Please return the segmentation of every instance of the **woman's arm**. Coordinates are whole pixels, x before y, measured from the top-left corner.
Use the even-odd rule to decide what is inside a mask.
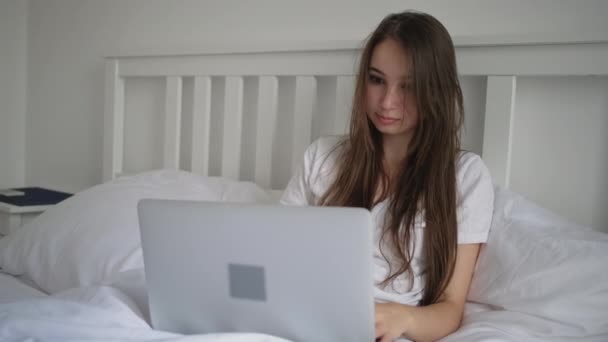
[[[376,304],[376,337],[381,338],[380,342],[390,342],[401,336],[416,341],[433,341],[446,336],[459,328],[469,287],[477,260],[480,244],[462,244],[458,246],[454,274],[444,292],[437,303],[422,307],[410,306],[396,303]]]

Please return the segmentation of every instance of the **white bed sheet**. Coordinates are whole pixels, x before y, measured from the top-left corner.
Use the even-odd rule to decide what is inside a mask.
[[[583,331],[577,326],[529,314],[472,302],[467,302],[465,308],[465,315],[461,326],[458,331],[440,340],[440,342],[455,342],[474,341],[497,342],[507,341],[518,342],[568,342],[572,341],[585,342],[603,342],[608,341],[608,334],[590,334]]]

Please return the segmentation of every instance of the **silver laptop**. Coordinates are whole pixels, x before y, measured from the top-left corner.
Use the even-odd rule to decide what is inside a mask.
[[[138,209],[151,318],[154,328],[181,333],[255,332],[267,334],[299,342],[374,341],[374,317],[372,263],[372,226],[368,210],[353,208],[303,207],[145,199],[139,202]]]

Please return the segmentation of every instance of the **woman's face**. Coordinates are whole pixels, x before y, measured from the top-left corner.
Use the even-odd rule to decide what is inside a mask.
[[[368,71],[369,75],[366,81],[366,103],[367,115],[376,128],[384,137],[403,138],[406,144],[411,140],[418,122],[418,113],[414,90],[413,74],[411,58],[407,52],[399,43],[392,39],[385,39],[374,48]]]

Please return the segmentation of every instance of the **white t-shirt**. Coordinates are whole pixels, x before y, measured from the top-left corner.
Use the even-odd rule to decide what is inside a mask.
[[[487,168],[479,156],[469,152],[464,152],[459,155],[456,168],[457,178],[457,200],[458,244],[483,243],[487,241],[492,216],[494,195],[491,177]],[[410,290],[410,281],[407,273],[396,278],[391,285],[382,288],[378,286],[388,275],[388,263],[382,255],[379,248],[381,234],[387,202],[383,201],[372,208],[371,213],[374,224],[374,263],[375,299],[379,302],[394,302],[416,306],[422,297],[424,282],[420,275],[422,270],[422,251],[423,237],[422,230],[425,226],[425,221],[419,212],[415,220],[415,234],[411,242],[416,245],[411,265],[414,274],[413,285]],[[334,180],[336,153],[331,153],[341,137],[321,137],[307,148],[302,165],[295,173],[286,188],[280,202],[286,205],[316,205]],[[390,258],[390,249],[386,247],[382,249],[386,256]]]

